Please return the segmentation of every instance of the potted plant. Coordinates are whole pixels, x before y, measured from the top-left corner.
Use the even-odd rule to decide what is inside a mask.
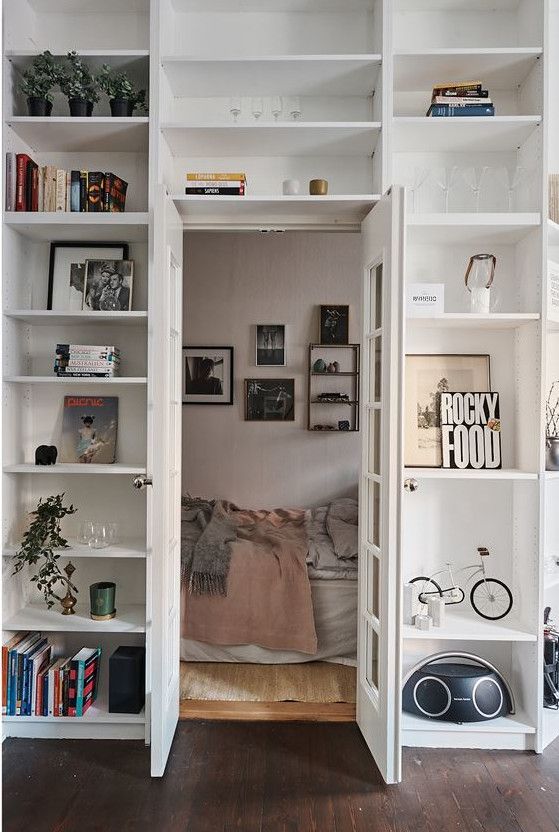
[[[27,97],[28,112],[30,116],[51,116],[53,102],[51,91],[59,83],[61,75],[61,66],[48,50],[34,57],[31,66],[25,70],[22,75],[23,80],[20,85],[20,91]]]
[[[64,614],[71,614],[75,601],[69,590],[79,591],[70,580],[73,569],[69,563],[66,569],[67,578],[57,564],[60,557],[59,550],[68,548],[68,542],[61,534],[60,522],[63,518],[76,512],[74,505],[63,505],[64,493],[39,499],[36,510],[31,513],[32,520],[28,529],[24,535],[20,550],[12,557],[16,561],[12,575],[21,572],[25,565],[34,566],[40,563],[38,570],[30,579],[43,593],[46,605],[50,609],[57,600],[73,599],[73,604],[63,603]],[[53,590],[58,581],[66,586],[66,599],[60,599]],[[69,608],[71,612],[65,612]]]
[[[102,69],[97,78],[98,86],[108,95],[112,117],[128,117],[132,116],[136,108],[147,110],[146,101],[146,90],[136,90],[126,73],[119,73],[115,71],[107,64],[103,64]]]
[[[68,66],[63,69],[60,81],[60,88],[69,101],[70,115],[76,117],[91,116],[94,104],[99,100],[99,87],[96,79],[76,52],[72,51],[67,54]]]

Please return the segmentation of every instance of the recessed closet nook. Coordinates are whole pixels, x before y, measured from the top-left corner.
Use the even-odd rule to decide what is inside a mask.
[[[29,155],[41,167],[113,172],[129,183],[124,213],[5,211],[3,221],[3,642],[27,630],[47,636],[55,655],[71,655],[83,646],[102,648],[97,700],[82,717],[4,715],[5,736],[141,739],[151,746],[152,775],[163,775],[178,718],[355,719],[386,782],[401,780],[402,746],[515,749],[541,753],[559,734],[559,712],[543,707],[544,608],[558,615],[559,474],[546,470],[546,399],[559,371],[559,317],[548,299],[549,277],[559,259],[559,227],[548,218],[548,174],[559,170],[551,143],[550,36],[559,14],[540,0],[4,0],[4,152]],[[409,454],[409,435],[426,426],[410,395],[408,356],[489,357],[491,391],[499,392],[502,464],[497,470],[419,467]],[[496,667],[513,690],[514,712],[468,725],[417,716],[402,710],[402,683],[410,668],[437,653],[472,654]],[[149,112],[113,118],[105,95],[88,117],[70,117],[65,96],[55,91],[51,116],[28,116],[21,75],[44,49],[59,59],[75,49],[94,73],[107,63],[148,90]],[[49,291],[50,244],[125,244],[134,267],[131,309],[53,308]],[[415,576],[431,576],[449,560],[455,572],[477,560],[478,546],[489,550],[487,571],[511,588],[513,609],[499,621],[475,614],[464,578],[465,602],[446,606],[444,624],[425,631],[407,622],[403,586]],[[13,577],[13,560],[38,499],[62,493],[79,510],[61,525],[69,544],[59,562],[73,561],[78,600],[74,616],[47,607],[26,569]],[[64,396],[119,398],[115,463],[35,465],[37,445],[61,446]],[[109,707],[109,656],[121,645],[145,647],[145,708],[137,714],[116,713]],[[56,344],[116,345],[122,353],[120,375],[104,379],[55,376],[52,371]],[[494,117],[427,118],[433,87],[474,79],[490,92]],[[470,256],[494,254],[496,267],[489,308],[474,313],[464,279]],[[187,172],[243,172],[246,195],[185,193]],[[98,581],[116,583],[116,617],[102,621],[90,618],[89,586]],[[83,520],[118,523],[118,542],[96,549],[78,541]],[[409,298],[414,284],[435,284],[445,303],[416,317]],[[328,180],[327,194],[309,195],[309,181]]]

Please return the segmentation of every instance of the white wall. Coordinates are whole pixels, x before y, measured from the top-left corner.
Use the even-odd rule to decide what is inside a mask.
[[[322,303],[350,303],[350,341],[360,341],[360,238],[358,234],[314,233],[265,234],[258,233],[196,232],[185,235],[184,321],[184,345],[235,346],[234,406],[183,406],[183,493],[227,498],[245,507],[316,506],[333,497],[357,493],[360,433],[327,435],[307,432],[307,359],[309,342],[318,342],[318,306]],[[290,423],[244,422],[244,378],[295,378],[295,421]],[[255,324],[260,323],[287,323],[287,367],[255,367]]]
[[[559,92],[558,88],[559,82],[559,0],[555,0],[550,4],[549,59],[549,173],[559,172]]]

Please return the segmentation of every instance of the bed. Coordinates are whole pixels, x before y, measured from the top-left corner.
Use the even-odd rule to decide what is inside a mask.
[[[357,502],[344,498],[311,510],[246,511],[223,501],[202,502],[189,500],[183,500],[182,560],[181,658],[186,661],[212,661],[270,663],[293,663],[314,660],[355,664],[357,632]],[[228,570],[225,590],[221,572],[224,560]],[[203,552],[197,567],[192,554],[199,549]]]

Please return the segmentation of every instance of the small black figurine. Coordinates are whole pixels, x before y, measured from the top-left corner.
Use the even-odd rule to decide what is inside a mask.
[[[341,431],[349,431],[350,429],[350,422],[347,420],[343,420],[338,422],[338,429]]]
[[[58,452],[56,446],[39,445],[35,452],[35,465],[54,465],[56,462]]]

